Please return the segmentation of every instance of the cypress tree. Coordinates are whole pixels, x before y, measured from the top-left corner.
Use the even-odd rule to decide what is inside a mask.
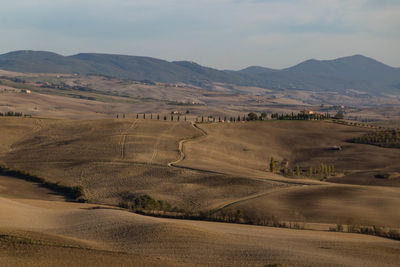
[[[273,157],[271,157],[270,162],[270,172],[274,172],[275,170],[275,161]]]
[[[325,172],[325,168],[323,167],[325,167],[323,163],[321,163],[320,166],[320,173],[323,175]]]

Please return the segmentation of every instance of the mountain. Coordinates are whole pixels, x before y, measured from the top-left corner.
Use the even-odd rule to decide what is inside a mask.
[[[353,55],[355,56],[345,57],[333,60],[309,60],[287,69],[288,72],[301,72],[321,76],[326,76],[329,72],[329,76],[339,78],[343,78],[355,80],[373,80],[385,78],[386,79],[395,78],[398,73],[398,69],[393,68],[375,60],[361,55]]]
[[[9,53],[0,55],[0,69],[12,71],[22,72],[45,73],[65,73],[78,72],[82,71],[86,67],[82,63],[73,59],[59,55],[54,53],[41,51],[17,51]]]
[[[279,70],[274,70],[274,69],[257,66],[251,66],[239,71],[243,74],[252,75],[260,75],[276,72]]]
[[[46,73],[74,73],[102,75],[131,80],[149,80],[158,82],[171,83],[182,82],[207,87],[210,83],[217,82],[239,85],[257,86],[276,90],[289,89],[340,91],[353,89],[374,94],[389,93],[400,94],[400,69],[391,67],[375,60],[361,55],[357,55],[330,60],[319,60],[311,59],[289,68],[278,70],[262,67],[254,66],[238,71],[219,70],[202,66],[194,62],[184,61],[169,62],[164,60],[148,57],[87,53],[70,56],[64,56],[49,52],[37,51],[16,51],[0,55],[0,69],[19,72]]]
[[[251,77],[260,85],[273,88],[320,90],[339,91],[350,89],[354,89],[370,93],[395,93],[400,94],[400,69],[391,67],[375,60],[361,55],[355,55],[353,56],[340,58],[333,60],[317,60],[313,59],[305,61],[292,67],[276,71],[271,69],[259,67],[251,67],[238,71]]]
[[[106,54],[84,53],[66,57],[51,52],[35,51],[16,51],[0,55],[0,69],[21,72],[44,73],[74,73],[102,75],[131,80],[148,80],[167,83],[171,83],[182,82],[194,84],[209,83],[216,81],[235,83],[239,83],[240,78],[232,74],[214,69],[201,66],[195,63],[185,61],[175,62],[171,62],[149,57],[130,56]]]

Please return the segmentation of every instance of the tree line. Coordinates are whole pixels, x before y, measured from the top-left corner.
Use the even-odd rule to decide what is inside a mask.
[[[317,113],[309,114],[305,113],[301,113],[301,112],[296,114],[292,112],[293,113],[287,114],[281,114],[275,113],[271,114],[271,119],[282,120],[324,120],[332,118],[330,117],[332,116],[328,113],[323,114]]]
[[[233,209],[224,209],[197,211],[179,209],[176,207],[171,208],[171,205],[167,202],[155,199],[147,195],[135,196],[128,194],[129,195],[122,198],[125,200],[118,205],[122,208],[128,209],[131,211],[140,214],[158,217],[181,219],[200,220],[232,223],[256,225],[282,228],[299,229],[305,229],[304,224],[297,222],[289,222],[280,220],[277,216],[261,214],[251,210]],[[355,233],[379,236],[396,240],[400,240],[400,234],[398,230],[394,229],[390,229],[374,226],[364,226],[349,224],[346,227],[348,233]],[[345,227],[341,224],[337,224],[336,227],[330,227],[329,230],[337,232],[345,232]]]
[[[246,115],[228,116],[217,116],[211,115],[205,116],[203,115],[195,118],[196,123],[200,123],[231,122],[258,121],[263,121],[268,119],[277,120],[320,120],[331,119],[330,113],[322,114],[311,114],[297,113],[283,114],[273,113],[269,115],[265,112],[258,114],[254,112],[251,112]],[[186,121],[188,120],[185,114],[191,113],[187,110],[186,113],[177,114],[173,113],[167,115],[153,114],[140,113],[136,114],[136,119],[152,119],[168,121]],[[116,117],[119,118],[125,118],[125,114],[117,114]]]
[[[297,164],[292,168],[285,166],[286,164],[282,163],[278,166],[279,162],[272,157],[270,159],[269,165],[267,169],[271,172],[280,174],[286,176],[291,177],[295,177],[295,176],[299,177],[303,176],[304,177],[317,178],[321,179],[336,175],[335,167],[333,164],[329,165],[322,162],[316,167],[308,166],[310,167],[304,167]],[[288,166],[288,161],[287,163]]]
[[[120,202],[119,205],[121,208],[125,208],[130,210],[134,212],[155,211],[162,211],[166,212],[171,210],[171,206],[168,202],[160,200],[157,200],[153,198],[146,194],[138,196],[130,195],[123,197],[123,201]]]
[[[136,114],[136,119],[148,119],[152,120],[177,121],[187,121],[187,117],[185,116],[179,115],[175,115],[171,114],[169,115],[163,114],[165,115],[155,114],[149,114],[143,113],[139,114],[140,113]],[[121,118],[125,119],[126,118],[126,114],[117,114],[116,116],[117,120],[119,118]]]
[[[348,140],[350,142],[354,143],[369,144],[383,147],[394,148],[400,148],[400,130],[385,130],[381,131],[377,131],[365,134],[361,136]]]
[[[21,112],[17,112],[9,111],[4,113],[0,112],[0,116],[18,117],[26,116],[24,117],[26,117],[31,115],[26,115],[25,113],[25,115]]]
[[[5,166],[0,166],[0,175],[8,176],[28,181],[38,183],[42,186],[49,189],[61,194],[72,200],[79,202],[87,202],[87,201],[83,187],[79,185],[77,186],[72,186],[64,185],[59,182],[50,182],[45,179],[29,173],[24,171],[19,170],[11,169]]]

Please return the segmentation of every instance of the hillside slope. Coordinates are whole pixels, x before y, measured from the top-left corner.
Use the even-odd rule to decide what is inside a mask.
[[[281,264],[289,266],[395,266],[399,262],[400,248],[397,241],[370,236],[353,234],[272,228],[268,227],[184,220],[166,219],[147,217],[108,207],[89,204],[68,203],[55,200],[47,200],[47,193],[32,185],[26,185],[15,195],[5,195],[0,190],[0,265],[11,266],[37,265],[44,266],[205,266],[217,266],[221,265],[238,266],[264,266],[268,264]],[[6,190],[13,186],[13,178],[0,176],[0,181]],[[24,192],[35,194],[38,199],[32,199],[22,196]]]
[[[398,94],[400,91],[400,69],[391,67],[375,60],[361,55],[355,55],[353,56],[340,58],[333,60],[319,60],[311,59],[289,68],[281,70],[274,70],[258,67],[252,67],[239,71],[256,79],[258,84],[272,88],[293,89],[325,90],[332,91],[343,91],[349,89],[354,89],[365,92],[372,93],[382,93],[389,92]]]
[[[208,133],[206,137],[191,139],[202,135],[199,130],[184,122],[169,122],[145,119],[84,120],[80,121],[21,118],[1,118],[0,131],[5,136],[1,142],[5,152],[0,157],[0,162],[14,169],[22,170],[54,182],[72,186],[79,185],[84,186],[86,197],[92,202],[116,205],[133,195],[147,194],[156,199],[167,201],[174,207],[194,212],[239,206],[245,212],[258,212],[259,207],[265,207],[262,216],[275,216],[292,221],[306,221],[329,223],[345,223],[348,219],[363,224],[377,224],[381,218],[384,226],[399,227],[400,214],[389,215],[394,206],[399,205],[400,171],[397,160],[400,156],[400,150],[344,142],[368,130],[324,122],[301,122],[275,121],[248,123],[227,123],[199,124]],[[266,171],[271,156],[278,160],[277,167],[284,158],[289,159],[289,167],[293,169],[298,164],[301,169],[318,168],[321,162],[334,165],[337,175],[333,177],[335,184],[319,181],[320,177],[310,177],[306,174],[300,177],[286,176]],[[392,179],[376,179],[375,174],[391,173]],[[178,151],[178,142],[189,139],[183,146],[184,158]],[[342,145],[343,151],[334,151],[327,149],[335,145]],[[308,201],[298,201],[298,196],[309,195]],[[20,138],[5,138],[11,134]],[[173,167],[168,166],[170,162],[175,162]],[[335,183],[344,183],[353,185],[339,185]],[[389,187],[382,190],[378,186]],[[177,162],[180,157],[185,160]]]
[[[166,83],[175,83],[182,82],[208,88],[211,83],[224,83],[238,85],[255,86],[277,90],[286,89],[294,89],[322,91],[337,91],[342,92],[352,89],[373,94],[380,94],[387,93],[400,94],[400,69],[391,67],[368,57],[358,55],[330,60],[309,60],[292,67],[280,70],[276,70],[260,67],[250,67],[240,71],[223,71],[199,65],[193,62],[183,61],[170,62],[163,60],[148,57],[87,53],[65,57],[54,53],[35,51],[16,51],[0,55],[0,69],[21,72],[44,73],[76,73],[102,75],[131,80],[147,80]]]

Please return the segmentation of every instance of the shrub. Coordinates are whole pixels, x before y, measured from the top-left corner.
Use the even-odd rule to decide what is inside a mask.
[[[170,211],[171,209],[171,205],[167,202],[161,200],[157,200],[153,198],[148,195],[147,194],[138,196],[134,194],[128,192],[124,192],[126,193],[123,193],[121,197],[122,197],[123,201],[119,203],[120,208],[125,208],[130,209],[134,211],[157,210],[160,211]]]
[[[249,121],[259,120],[258,119],[258,115],[256,113],[252,112],[248,114],[247,119]]]
[[[348,227],[348,232],[351,233],[360,233],[360,227],[357,225],[349,224]]]
[[[388,237],[396,240],[400,240],[400,232],[396,230],[392,229],[388,231],[387,235]]]

